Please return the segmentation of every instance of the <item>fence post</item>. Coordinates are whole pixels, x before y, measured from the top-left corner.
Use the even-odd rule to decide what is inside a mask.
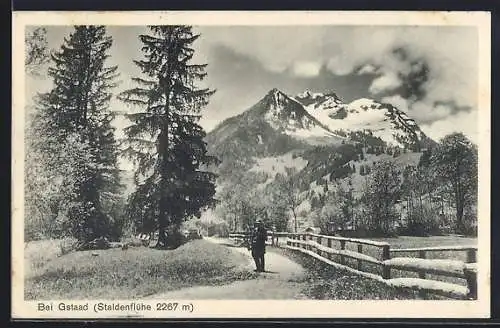
[[[322,245],[322,238],[320,234],[318,237],[317,235],[317,243],[320,245]],[[317,253],[321,256],[323,256],[323,251],[321,249],[317,249]]]
[[[345,240],[342,240],[340,241],[341,245],[341,251],[345,250],[345,246],[346,242]],[[343,265],[345,265],[345,259],[344,255],[341,254],[340,257],[340,263]]]
[[[330,250],[332,247],[332,241],[329,237],[327,240],[327,245]],[[331,257],[331,253],[328,253],[327,256],[327,257],[330,261]]]
[[[426,252],[424,250],[420,250],[419,253],[419,258],[424,259],[426,258]],[[419,274],[419,278],[424,279],[425,279],[426,275],[424,271],[420,271]]]
[[[419,290],[418,295],[423,299],[427,299],[427,292],[424,290]],[[419,258],[425,259],[426,257],[426,253],[424,250],[420,250],[419,253]],[[423,271],[419,271],[418,274],[420,279],[425,279],[426,277],[426,273]]]
[[[464,271],[465,278],[466,278],[469,291],[467,298],[472,299],[477,299],[477,273],[475,270],[467,269],[467,267]]]
[[[385,245],[383,246],[382,257],[382,262],[383,262],[390,259],[390,245]],[[383,264],[383,271],[382,275],[383,279],[390,279],[390,266],[385,264]]]
[[[476,250],[474,249],[469,249],[467,252],[467,263],[475,263],[477,261],[476,256]]]
[[[358,259],[357,264],[358,270],[361,271],[362,271],[362,260]],[[362,254],[362,250],[363,246],[362,244],[358,244],[357,247],[357,249],[358,253]]]

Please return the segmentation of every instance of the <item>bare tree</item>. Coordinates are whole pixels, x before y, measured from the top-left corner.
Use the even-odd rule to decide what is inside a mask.
[[[294,231],[297,232],[298,230],[298,225],[297,208],[300,203],[299,194],[299,183],[296,176],[297,172],[296,168],[285,168],[286,175],[279,174],[276,179],[279,185],[280,191],[284,198],[286,202],[287,206],[291,212],[293,216],[294,222]]]

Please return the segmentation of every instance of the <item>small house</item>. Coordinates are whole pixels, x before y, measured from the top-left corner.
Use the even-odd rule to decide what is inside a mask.
[[[304,232],[307,233],[319,234],[321,231],[322,230],[318,227],[306,227],[308,228],[304,229]]]

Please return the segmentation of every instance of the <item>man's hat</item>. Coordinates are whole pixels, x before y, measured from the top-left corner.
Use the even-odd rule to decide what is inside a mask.
[[[260,219],[258,219],[254,222],[257,224],[263,223],[262,222],[262,220]]]

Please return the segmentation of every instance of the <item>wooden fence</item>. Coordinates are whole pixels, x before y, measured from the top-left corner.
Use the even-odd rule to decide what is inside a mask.
[[[303,233],[269,232],[267,245],[283,247],[306,254],[329,265],[355,273],[365,277],[377,280],[398,288],[417,290],[421,298],[426,299],[429,294],[435,294],[454,299],[477,299],[477,266],[476,261],[477,247],[464,246],[431,247],[399,249],[391,249],[390,243],[361,239],[322,235],[310,233]],[[466,261],[436,259],[429,259],[426,254],[437,251],[464,252],[468,255]],[[465,280],[466,286],[459,284],[430,279],[429,275],[441,277],[449,277]],[[398,277],[390,276],[393,270],[418,273],[418,278]],[[245,233],[230,234],[230,239],[243,240],[249,236]],[[416,258],[404,256],[394,256],[402,253],[412,253],[419,254]],[[280,237],[286,237],[286,245],[279,242]],[[368,270],[374,267],[379,268],[378,273]]]
[[[280,237],[284,238],[288,237],[290,233],[286,232],[276,232],[268,231],[266,244],[268,245],[275,246],[282,246],[280,245],[279,244],[279,239]],[[242,242],[249,239],[250,235],[249,233],[243,232],[237,232],[233,233],[230,233],[229,236],[230,239],[237,242]]]

